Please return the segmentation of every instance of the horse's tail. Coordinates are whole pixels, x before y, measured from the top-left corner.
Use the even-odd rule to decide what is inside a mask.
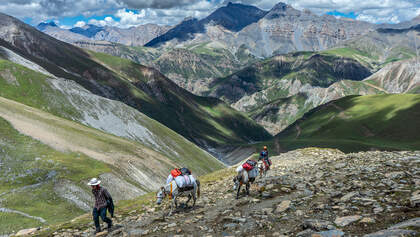
[[[197,178],[196,180],[197,186],[197,197],[200,198],[200,182]]]

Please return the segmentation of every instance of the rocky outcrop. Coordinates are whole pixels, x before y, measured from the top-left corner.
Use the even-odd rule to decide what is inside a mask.
[[[271,9],[267,15],[258,22],[250,25],[245,28],[240,32],[235,40],[236,45],[244,44],[250,46],[249,48],[254,55],[267,57],[275,53],[287,53],[293,51],[314,51],[323,50],[334,46],[341,42],[360,36],[372,30],[374,26],[366,22],[354,21],[348,21],[327,15],[319,16],[307,10],[303,11],[299,11],[286,4],[280,3]]]
[[[389,93],[420,93],[420,73],[419,75],[420,64],[417,59],[408,60],[391,63],[387,65],[383,68],[365,80],[367,82],[377,86],[383,88]]]

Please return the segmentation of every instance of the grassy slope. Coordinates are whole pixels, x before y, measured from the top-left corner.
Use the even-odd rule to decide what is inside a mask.
[[[7,193],[8,191],[29,185],[46,182],[37,188],[8,194],[0,196],[3,200],[1,206],[24,212],[31,215],[41,217],[51,224],[67,220],[83,213],[82,211],[75,206],[62,199],[52,191],[53,179],[59,179],[63,178],[72,180],[76,183],[93,177],[97,177],[100,173],[110,172],[110,168],[107,164],[92,159],[81,153],[67,152],[61,152],[53,149],[32,138],[21,134],[17,131],[5,120],[0,117],[0,141],[2,145],[0,152],[2,167],[2,171],[0,175],[0,193]],[[8,214],[0,213],[2,220],[0,223],[0,230],[5,231],[16,230],[40,225],[41,223],[36,220],[28,218],[15,214]]]
[[[317,146],[338,148],[346,152],[350,152],[362,150],[367,150],[371,148],[396,150],[413,149],[420,149],[418,130],[420,127],[419,119],[420,115],[420,95],[404,94],[391,95],[353,96],[343,98],[315,109],[307,114],[301,119],[277,136],[276,138],[282,148],[288,150],[294,149],[298,147]],[[297,124],[301,130],[299,137],[296,129]]]

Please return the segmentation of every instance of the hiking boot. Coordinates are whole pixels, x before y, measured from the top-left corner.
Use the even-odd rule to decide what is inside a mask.
[[[94,231],[95,236],[96,234],[102,232],[101,229],[102,228],[96,228],[95,233]]]
[[[108,224],[107,229],[109,233],[111,231],[113,224],[112,226],[112,221],[109,223]]]

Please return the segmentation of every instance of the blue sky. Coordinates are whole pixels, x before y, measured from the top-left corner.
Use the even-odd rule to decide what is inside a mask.
[[[327,12],[326,14],[332,15],[337,17],[341,17],[355,19],[357,18],[357,14],[354,12],[345,13],[334,10],[334,11]]]
[[[126,28],[132,26],[149,23],[172,25],[179,23],[185,17],[203,18],[219,7],[224,5],[230,0],[79,0],[75,1],[71,0],[9,0],[4,4],[0,4],[0,12],[14,16],[32,25],[42,22],[54,20],[62,27],[66,28],[88,24],[116,26]],[[420,14],[420,0],[283,0],[299,10],[308,9],[317,14],[328,14],[340,17],[344,17],[376,23],[397,23],[409,20]],[[230,1],[253,5],[263,9],[268,10],[280,1],[274,0],[232,0]]]

